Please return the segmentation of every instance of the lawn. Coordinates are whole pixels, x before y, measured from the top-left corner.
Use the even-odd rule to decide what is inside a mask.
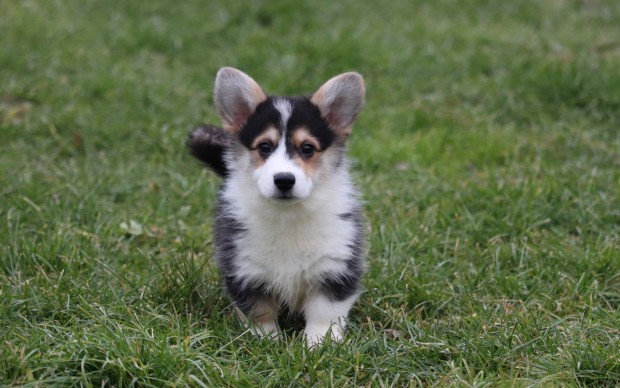
[[[232,386],[585,385],[618,386],[620,382],[620,6],[616,0],[422,1],[242,1],[0,0],[0,385]],[[219,178],[201,168],[184,149],[186,133],[198,122],[219,122],[212,101],[213,80],[219,66],[234,66],[253,76],[270,94],[309,94],[331,76],[350,70],[360,71],[367,81],[367,104],[348,143],[355,179],[364,194],[370,236],[369,269],[344,342],[308,351],[294,330],[280,343],[257,339],[246,333],[222,293],[212,257],[212,219]]]

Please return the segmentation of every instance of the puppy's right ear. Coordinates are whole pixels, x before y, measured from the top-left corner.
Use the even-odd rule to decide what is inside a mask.
[[[259,104],[267,99],[267,97],[258,84],[250,77],[244,73],[236,69],[229,67],[223,67],[218,71],[215,82],[214,93],[215,104],[221,118],[224,127],[227,131],[235,133],[240,130],[254,112],[256,108]]]

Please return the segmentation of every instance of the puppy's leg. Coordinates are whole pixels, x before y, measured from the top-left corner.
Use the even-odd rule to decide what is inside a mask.
[[[240,318],[251,330],[256,336],[268,336],[272,338],[277,337],[279,333],[277,324],[278,312],[278,305],[274,298],[265,293],[262,286],[246,284],[243,279],[233,276],[226,276],[224,281],[227,291],[234,303],[237,313]]]
[[[336,341],[342,340],[348,313],[354,303],[358,297],[358,294],[354,294],[343,300],[335,300],[323,293],[319,292],[308,297],[303,307],[303,311],[306,322],[304,333],[309,349],[320,344],[328,333],[331,333],[331,338]]]
[[[248,315],[244,314],[238,307],[237,311],[240,317],[250,329],[254,335],[261,337],[266,336],[274,339],[278,337],[279,333],[279,329],[277,324],[278,312],[278,304],[272,297],[258,297],[255,300]]]

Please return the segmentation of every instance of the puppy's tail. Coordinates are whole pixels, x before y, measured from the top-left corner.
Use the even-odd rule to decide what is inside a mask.
[[[211,169],[221,177],[226,177],[229,173],[224,158],[224,151],[230,146],[231,142],[230,134],[223,129],[217,127],[209,124],[202,124],[189,132],[186,145],[192,155]]]

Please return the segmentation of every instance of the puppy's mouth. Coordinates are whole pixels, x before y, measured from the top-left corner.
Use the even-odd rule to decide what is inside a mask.
[[[273,201],[279,203],[286,203],[288,204],[293,203],[297,203],[301,198],[294,196],[292,192],[280,192],[270,197],[269,198]]]
[[[282,192],[280,193],[279,193],[275,196],[273,198],[280,201],[288,201],[296,199],[293,195],[292,192]]]

